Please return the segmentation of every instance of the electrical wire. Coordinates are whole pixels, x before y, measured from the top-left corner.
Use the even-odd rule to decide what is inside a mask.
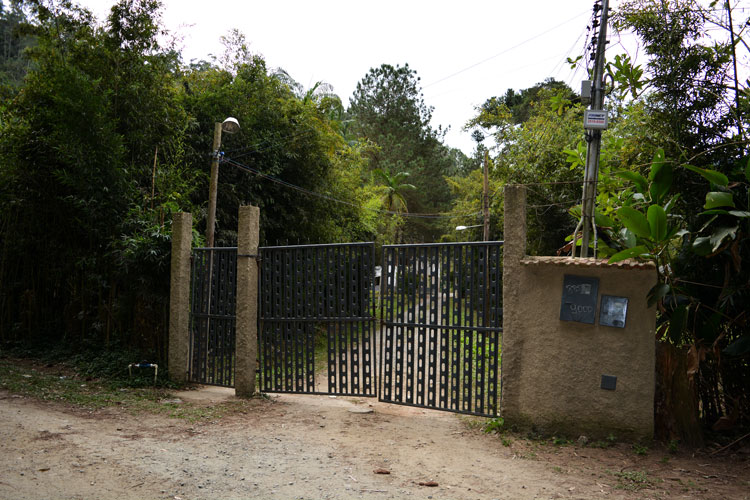
[[[516,49],[561,27],[575,20],[588,11],[588,8],[587,10],[577,14],[569,19],[559,24],[506,49],[489,57],[475,63],[451,74],[425,85],[423,88],[427,88],[447,80],[481,65]]]
[[[283,186],[311,196],[342,204],[360,209],[369,210],[382,214],[393,215],[409,218],[436,219],[447,218],[467,217],[481,215],[481,212],[464,213],[456,214],[444,212],[438,213],[416,213],[402,212],[365,207],[360,206],[360,205],[325,194],[310,190],[283,180],[271,175],[264,173],[259,170],[239,162],[231,158],[222,158],[222,163],[226,163],[253,174],[257,176]]]
[[[267,152],[273,149],[286,146],[285,142],[305,135],[315,133],[316,131],[312,129],[304,129],[298,132],[284,136],[264,139],[256,143],[232,150],[225,151],[225,153],[236,153],[232,156],[235,160],[250,154]],[[264,144],[269,144],[265,147],[259,147]]]

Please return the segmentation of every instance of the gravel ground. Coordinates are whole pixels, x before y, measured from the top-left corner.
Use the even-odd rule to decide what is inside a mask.
[[[135,414],[119,407],[94,412],[0,392],[0,498],[5,499],[351,499],[417,498],[422,499],[617,499],[668,498],[749,499],[748,453],[718,460],[699,455],[670,455],[655,448],[643,457],[624,444],[605,449],[573,445],[560,446],[510,435],[503,437],[481,433],[476,420],[441,412],[385,404],[367,399],[288,395],[242,401],[233,398],[231,389],[208,388],[175,394],[183,405],[228,406],[225,414],[215,420],[190,422],[159,414]]]

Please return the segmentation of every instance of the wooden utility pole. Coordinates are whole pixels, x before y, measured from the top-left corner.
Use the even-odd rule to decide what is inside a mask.
[[[736,115],[736,120],[740,141],[744,141],[744,136],[742,122],[740,115],[740,103],[738,79],[735,37],[733,29],[732,11],[729,0],[726,0],[725,5],[728,17],[728,25],[730,33],[730,41],[732,49],[732,56],[734,75],[734,80],[735,102],[736,107],[735,111]],[[744,150],[744,143],[742,147]]]
[[[489,241],[490,227],[489,200],[489,190],[488,167],[489,163],[488,152],[489,151],[485,150],[483,172],[483,214],[484,218],[483,223],[483,241]]]
[[[582,202],[582,219],[581,223],[582,229],[581,257],[588,257],[590,241],[590,231],[594,229],[594,238],[596,238],[594,220],[600,152],[601,148],[601,130],[597,129],[587,130],[588,146],[586,160]],[[595,112],[603,110],[604,92],[604,69],[608,16],[608,0],[602,0],[600,27],[596,48],[594,69],[592,81],[592,99],[590,111]],[[574,250],[575,246],[576,230],[574,234]]]
[[[214,240],[215,222],[218,182],[219,158],[219,151],[221,144],[222,126],[222,122],[216,122],[214,127],[212,158],[210,174],[209,197],[209,206],[206,233],[207,247],[214,247]]]

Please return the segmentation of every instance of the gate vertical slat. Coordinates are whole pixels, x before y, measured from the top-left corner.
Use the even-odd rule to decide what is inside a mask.
[[[357,289],[360,296],[359,301],[359,305],[361,312],[361,316],[369,315],[375,318],[374,301],[374,262],[369,248],[364,250],[361,254],[359,273],[364,281],[359,283]],[[362,333],[360,339],[360,343],[361,351],[360,356],[361,390],[369,393],[371,390],[371,372],[370,368],[371,346],[369,341],[371,332],[370,322],[358,325]]]
[[[391,326],[394,321],[395,279],[395,274],[392,270],[394,265],[394,252],[387,249],[384,252],[384,264],[381,270],[381,317],[385,320],[386,324],[381,341],[381,353],[380,357],[381,361],[378,368],[381,374],[380,378],[382,386],[380,395],[387,400],[392,399],[393,349],[392,351],[393,337],[393,327]]]
[[[427,353],[425,352],[427,346],[425,325],[426,325],[427,302],[426,298],[427,284],[427,249],[423,247],[414,250],[418,255],[418,263],[419,267],[417,275],[418,292],[414,298],[418,297],[417,302],[417,322],[421,325],[418,329],[416,352],[416,363],[417,384],[415,398],[412,399],[419,405],[425,405],[425,386]]]
[[[224,371],[226,363],[226,357],[227,353],[226,346],[226,340],[225,336],[229,334],[226,330],[226,323],[223,319],[217,322],[217,349],[218,357],[216,369],[216,375],[215,382],[221,384],[224,380]],[[219,271],[220,275],[219,280],[218,300],[217,307],[218,314],[224,316],[227,312],[227,302],[228,296],[226,283],[228,270],[227,269],[226,254],[222,251],[219,255]]]
[[[349,313],[352,316],[362,316],[359,299],[360,291],[360,275],[359,268],[361,254],[350,247],[349,280],[348,293],[350,297],[351,309]],[[349,325],[351,344],[350,369],[351,379],[351,388],[352,392],[358,392],[360,387],[360,369],[359,371],[360,354],[359,350],[360,344],[360,333],[356,323],[352,322]]]
[[[190,343],[189,379],[193,380],[198,369],[200,357],[199,332],[203,330],[201,323],[202,318],[194,316],[196,312],[200,311],[200,302],[202,298],[201,290],[203,285],[203,276],[201,270],[201,255],[193,252],[192,257],[192,262],[191,279],[192,283],[191,298],[191,323],[190,332],[191,336]]]
[[[498,277],[500,270],[500,253],[499,248],[492,248],[492,253],[487,261],[492,264],[490,275],[490,292],[491,304],[500,304],[498,289],[499,282]],[[492,333],[489,343],[489,376],[490,380],[494,381],[498,379],[498,364],[500,340],[501,333],[496,331]],[[497,383],[490,383],[488,386],[488,413],[497,413]],[[490,325],[495,326],[501,326],[498,306],[489,307],[490,313]]]
[[[317,284],[315,281],[315,264],[316,254],[308,251],[305,255],[305,282],[306,298],[304,314],[305,317],[315,317],[316,305],[315,299],[317,288]],[[314,391],[314,377],[315,363],[314,365],[315,335],[316,327],[315,323],[309,323],[306,327],[306,350],[304,380],[303,391],[308,392]]]
[[[486,279],[488,275],[485,268],[487,261],[487,249],[480,246],[477,257],[478,259],[477,265],[478,269],[477,283],[478,297],[478,317],[477,326],[486,327],[488,326],[486,317],[488,304],[486,299],[489,292],[489,285]],[[488,333],[482,331],[477,333],[476,350],[477,355],[476,362],[476,379],[475,408],[477,412],[484,413],[485,405],[484,397],[485,391],[485,338]]]
[[[442,270],[440,278],[441,294],[441,322],[442,328],[440,328],[440,373],[439,384],[440,404],[440,408],[448,408],[449,384],[450,377],[449,364],[449,344],[450,330],[448,329],[450,308],[450,279],[451,275],[450,264],[450,256],[451,246],[438,249],[441,251],[441,264]]]
[[[325,262],[326,252],[325,248],[317,248],[313,250],[314,254],[315,262],[316,292],[316,309],[317,313],[315,317],[321,318],[326,316],[327,309],[326,306],[326,267]],[[312,391],[316,391],[315,378],[314,353],[313,355],[313,368],[307,376],[312,379]],[[314,333],[317,335],[317,331]]]
[[[294,346],[295,358],[294,381],[295,391],[300,392],[303,390],[304,373],[304,366],[305,360],[304,356],[305,338],[304,324],[298,321],[294,323]],[[303,317],[304,313],[304,288],[303,283],[304,271],[302,257],[302,252],[296,250],[293,255],[294,261],[294,317]]]
[[[403,396],[404,374],[403,375],[404,359],[404,346],[405,328],[402,326],[396,326],[396,342],[394,347],[395,351],[396,373],[394,384],[395,395],[396,401],[400,402],[404,401]],[[403,249],[399,249],[397,255],[397,262],[396,266],[397,272],[398,295],[397,316],[402,325],[406,322],[406,305],[405,301],[406,289],[406,282],[405,275],[408,263]]]
[[[470,411],[472,382],[472,366],[473,358],[472,354],[473,340],[473,330],[463,330],[461,335],[463,347],[463,358],[462,363],[463,371],[462,384],[463,382],[462,406],[464,411]],[[468,326],[473,326],[474,313],[474,268],[473,264],[475,247],[469,247],[466,252],[465,269],[465,288],[467,297],[464,301],[464,324],[468,323]]]
[[[339,369],[337,378],[339,383],[338,390],[344,393],[348,392],[348,376],[347,371],[348,355],[347,323],[343,323],[339,320],[337,324],[339,343],[337,352]],[[337,279],[338,301],[338,319],[347,316],[347,281],[346,277],[347,261],[347,248],[344,247],[337,250]]]
[[[275,324],[265,322],[261,320],[263,340],[261,343],[264,354],[262,362],[262,366],[263,382],[262,386],[264,390],[270,390],[273,378],[273,347],[270,341],[271,336],[270,333],[275,326]],[[272,271],[273,267],[273,256],[268,252],[262,252],[263,258],[262,262],[266,264],[262,268],[263,282],[261,286],[261,291],[274,290],[274,284]],[[267,305],[263,310],[261,318],[273,316],[274,307],[273,300],[274,295],[271,293],[263,293],[263,303]]]
[[[336,281],[335,270],[334,249],[330,247],[326,249],[326,263],[327,289],[326,289],[328,317],[335,317],[335,291]],[[331,321],[327,325],[328,347],[328,367],[329,375],[328,384],[330,393],[336,393],[336,347],[335,326]]]
[[[427,254],[428,268],[427,278],[429,289],[429,293],[425,292],[429,302],[424,306],[429,308],[428,319],[430,325],[434,325],[427,329],[427,377],[427,399],[426,404],[429,406],[435,406],[436,372],[436,360],[437,354],[436,337],[436,328],[433,326],[437,324],[437,289],[436,284],[438,268],[437,267],[437,248],[425,249]]]
[[[293,325],[289,318],[293,317],[293,277],[292,252],[286,249],[283,253],[283,263],[284,267],[282,292],[283,294],[283,313],[286,320],[283,324],[283,341],[282,345],[283,353],[283,386],[286,391],[293,391],[293,384],[292,375],[294,368],[294,361],[293,356],[294,348],[294,344],[292,339]]]
[[[456,411],[460,410],[460,394],[459,383],[461,378],[460,341],[460,330],[451,329],[451,353],[452,357],[451,362],[452,367],[451,374],[451,408]],[[453,316],[451,319],[451,326],[461,324],[461,306],[463,299],[462,286],[462,247],[456,247],[454,254],[454,269],[455,277],[453,293]]]
[[[416,323],[415,312],[416,293],[412,292],[412,290],[416,291],[416,277],[417,261],[414,248],[407,248],[406,253],[406,257],[408,264],[406,267],[405,285],[408,292],[406,296],[407,308],[407,315],[405,331],[405,339],[406,355],[404,359],[406,372],[405,377],[406,384],[405,395],[406,402],[414,404],[414,343],[416,336],[416,330],[412,325]]]
[[[274,387],[282,387],[283,375],[283,352],[282,348],[284,340],[282,331],[283,323],[276,321],[273,325],[274,337],[282,340],[273,344],[273,355],[271,359],[273,366],[273,374],[275,383]],[[274,302],[273,306],[274,310],[274,315],[283,317],[282,297],[282,268],[281,264],[283,255],[282,253],[275,253],[273,262],[274,270],[273,276],[274,284]]]

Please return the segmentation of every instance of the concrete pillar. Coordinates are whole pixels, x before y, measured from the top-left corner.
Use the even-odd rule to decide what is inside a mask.
[[[188,213],[174,213],[172,224],[172,243],[170,289],[170,303],[168,361],[169,378],[173,381],[180,383],[187,381],[188,372],[190,335],[189,328],[190,306],[190,287],[192,228],[192,215]]]
[[[255,391],[257,359],[258,315],[257,310],[259,277],[257,260],[259,241],[259,208],[252,206],[242,206],[239,210],[238,235],[237,282],[236,307],[236,346],[235,377],[235,394],[239,397],[252,397]]]
[[[503,325],[501,371],[502,382],[501,405],[503,416],[512,416],[518,413],[518,399],[520,392],[519,384],[523,338],[521,328],[523,328],[523,318],[518,317],[519,288],[521,271],[521,261],[526,253],[527,224],[526,215],[526,186],[508,185],[504,189],[504,236],[503,259]]]

